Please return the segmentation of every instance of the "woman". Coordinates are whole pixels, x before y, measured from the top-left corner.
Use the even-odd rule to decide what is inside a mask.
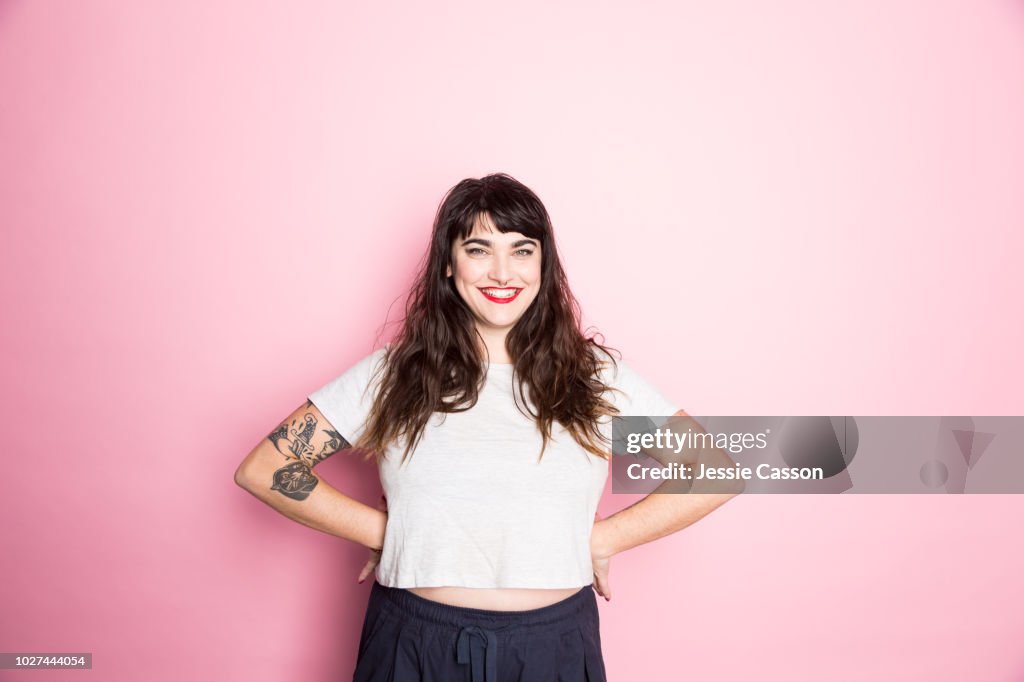
[[[431,245],[406,305],[406,317],[396,338],[318,390],[246,458],[235,477],[239,484],[292,519],[369,547],[371,555],[359,581],[376,568],[360,642],[354,680],[544,680],[605,680],[595,593],[611,599],[608,577],[610,556],[689,525],[726,501],[732,495],[653,495],[605,520],[594,520],[608,472],[611,415],[686,415],[643,379],[579,329],[579,308],[565,280],[546,209],[532,191],[506,174],[460,181],[445,197],[435,218]],[[336,491],[316,476],[314,466],[333,454],[350,447],[376,457],[387,505],[375,510]],[[717,465],[732,464],[720,451],[701,454]]]

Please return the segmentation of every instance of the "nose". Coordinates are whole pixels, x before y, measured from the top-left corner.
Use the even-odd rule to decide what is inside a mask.
[[[507,285],[511,278],[510,265],[506,255],[498,254],[492,261],[492,267],[489,276],[492,280],[498,282],[501,287]]]

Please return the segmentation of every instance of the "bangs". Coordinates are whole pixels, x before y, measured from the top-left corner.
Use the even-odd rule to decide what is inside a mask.
[[[447,264],[448,253],[454,243],[468,239],[478,224],[483,232],[518,233],[539,243],[543,247],[545,263],[550,249],[554,243],[551,221],[546,209],[535,192],[505,173],[490,174],[480,179],[466,178],[450,189],[442,202],[435,219],[432,251]]]
[[[484,229],[493,228],[502,233],[520,233],[543,244],[547,243],[547,232],[545,218],[529,208],[520,204],[503,205],[493,201],[493,196],[491,202],[482,201],[465,212],[456,223],[454,238],[463,240],[469,237],[478,221]],[[478,204],[490,204],[484,207]]]

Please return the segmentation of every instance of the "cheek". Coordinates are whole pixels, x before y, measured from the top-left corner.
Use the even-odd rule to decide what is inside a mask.
[[[528,269],[526,277],[528,281],[535,285],[539,286],[541,279],[541,268],[539,262],[538,264],[533,265]]]
[[[477,281],[482,277],[486,276],[486,267],[481,262],[470,259],[463,259],[457,263],[457,275],[459,279],[469,283],[473,283]]]

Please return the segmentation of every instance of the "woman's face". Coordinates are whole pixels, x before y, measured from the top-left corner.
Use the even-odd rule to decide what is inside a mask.
[[[456,289],[474,315],[478,326],[491,331],[509,331],[522,316],[538,294],[541,282],[541,243],[518,232],[502,233],[491,226],[489,216],[482,214],[471,233],[465,240],[456,239],[452,246],[452,261],[455,266],[449,266],[447,274],[453,278]]]

